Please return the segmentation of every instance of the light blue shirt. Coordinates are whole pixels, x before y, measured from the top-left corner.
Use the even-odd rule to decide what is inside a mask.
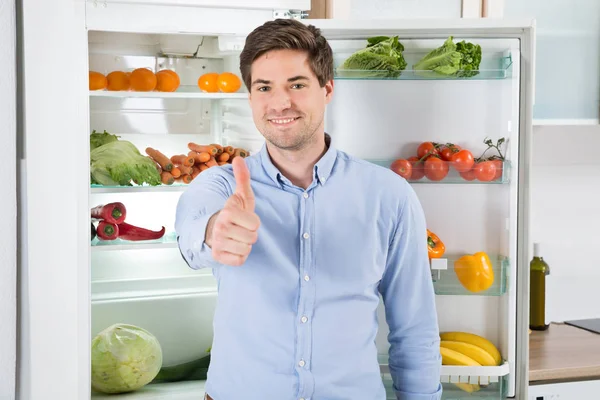
[[[404,400],[436,400],[441,399],[439,335],[433,287],[429,267],[424,213],[414,191],[405,180],[390,170],[351,156],[334,148],[333,143],[314,167],[313,181],[306,190],[292,184],[272,163],[266,148],[246,159],[256,200],[255,211],[261,221],[257,241],[243,267],[232,267],[216,263],[203,239],[209,217],[222,208],[226,200],[236,189],[231,165],[210,168],[199,175],[182,195],[177,208],[176,227],[181,253],[192,269],[211,268],[218,284],[218,298],[214,319],[214,335],[206,392],[216,400],[384,400],[386,396],[380,373],[375,340],[378,328],[377,308],[382,295],[390,331],[389,364],[397,397]]]

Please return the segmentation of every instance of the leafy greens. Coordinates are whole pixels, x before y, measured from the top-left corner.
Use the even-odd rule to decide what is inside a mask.
[[[449,76],[462,77],[471,77],[477,75],[481,59],[481,46],[473,43],[462,41],[455,44],[451,35],[441,47],[436,48],[430,52],[414,65],[413,69],[417,71],[433,71],[438,74]]]
[[[402,70],[406,68],[407,64],[403,56],[404,47],[399,41],[397,36],[389,37],[383,36],[372,37],[367,39],[367,47],[357,51],[347,58],[342,65],[338,68],[338,72],[345,76],[368,77],[396,77],[400,75]]]

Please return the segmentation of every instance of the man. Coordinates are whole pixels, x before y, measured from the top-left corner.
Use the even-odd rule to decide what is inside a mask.
[[[418,199],[408,183],[392,171],[363,161],[334,148],[335,141],[324,132],[324,112],[334,93],[332,49],[317,28],[292,20],[278,20],[262,25],[248,36],[240,61],[241,75],[247,88],[254,121],[266,142],[261,151],[245,159],[235,157],[231,166],[213,167],[200,174],[183,194],[178,205],[176,224],[180,250],[192,269],[210,267],[218,282],[218,302],[215,312],[211,362],[206,385],[207,398],[217,400],[334,400],[384,400],[386,396],[380,374],[375,341],[378,326],[376,313],[381,293],[390,330],[390,367],[398,400],[436,400],[441,398],[439,336],[434,297],[428,261],[425,218]]]

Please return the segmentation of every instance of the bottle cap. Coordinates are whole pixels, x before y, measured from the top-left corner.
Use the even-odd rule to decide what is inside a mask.
[[[534,257],[541,257],[540,246],[540,244],[538,243],[533,243],[533,247]]]

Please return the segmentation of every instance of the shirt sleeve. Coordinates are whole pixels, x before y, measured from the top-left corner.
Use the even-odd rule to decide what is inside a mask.
[[[218,267],[224,265],[214,260],[211,248],[204,242],[207,224],[213,214],[222,209],[231,192],[231,188],[225,177],[219,172],[213,172],[209,169],[198,175],[179,199],[176,211],[175,229],[179,248],[182,256],[191,269],[197,269]]]
[[[440,381],[441,359],[439,347],[440,342],[434,291],[430,272],[426,238],[426,221],[421,205],[412,188],[406,184],[408,194],[399,212],[396,230],[390,245],[385,272],[380,285],[380,290],[385,306],[386,319],[390,329],[388,340],[390,345],[389,354],[389,365],[397,400],[441,400],[442,388]]]

